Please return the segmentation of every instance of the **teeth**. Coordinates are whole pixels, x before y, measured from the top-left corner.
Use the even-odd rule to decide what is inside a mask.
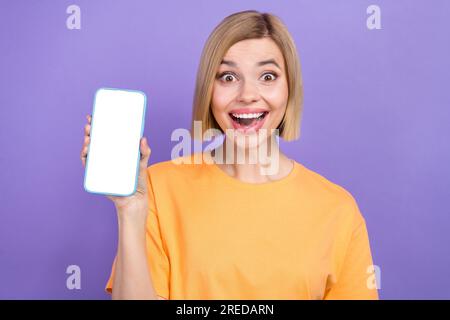
[[[259,113],[249,113],[245,114],[243,113],[239,114],[235,113],[232,113],[233,116],[237,118],[243,118],[247,119],[252,118],[257,118],[261,116],[262,114],[263,116],[263,112]]]

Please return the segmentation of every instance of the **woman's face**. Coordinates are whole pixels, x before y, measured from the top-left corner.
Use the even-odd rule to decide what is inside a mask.
[[[223,131],[227,133],[227,137],[235,141],[242,141],[233,138],[239,136],[244,136],[245,144],[238,147],[246,147],[258,145],[271,134],[271,129],[276,129],[279,125],[285,112],[288,99],[288,87],[284,61],[282,53],[274,41],[268,38],[243,40],[230,47],[223,59],[214,82],[212,97],[212,112],[217,122]],[[260,129],[267,129],[260,132],[265,134],[260,136],[259,140],[255,138]],[[249,144],[249,139],[253,140],[253,144]],[[233,132],[232,136],[226,132]],[[235,129],[230,131],[226,129]]]

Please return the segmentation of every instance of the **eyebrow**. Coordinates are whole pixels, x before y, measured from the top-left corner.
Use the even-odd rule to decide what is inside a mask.
[[[264,60],[256,63],[256,66],[261,66],[269,64],[272,64],[276,66],[277,68],[281,70],[281,68],[277,62],[273,59],[267,59],[269,60]],[[232,67],[236,67],[237,65],[235,62],[227,60],[222,60],[221,63],[222,64],[228,65]]]

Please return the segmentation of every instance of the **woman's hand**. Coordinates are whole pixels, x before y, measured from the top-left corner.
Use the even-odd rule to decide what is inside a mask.
[[[123,215],[127,214],[136,216],[136,218],[145,219],[148,211],[148,198],[147,191],[148,193],[147,178],[147,168],[149,157],[151,153],[151,150],[148,145],[145,136],[140,141],[140,152],[141,156],[140,158],[138,182],[136,191],[133,195],[124,197],[125,196],[116,196],[106,195],[115,205],[119,218]],[[84,128],[84,141],[81,153],[81,159],[83,167],[85,168],[88,151],[88,147],[90,142],[91,120],[91,115],[87,115],[87,123]]]

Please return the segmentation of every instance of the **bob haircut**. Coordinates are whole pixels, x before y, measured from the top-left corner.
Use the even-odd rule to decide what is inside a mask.
[[[265,37],[271,38],[277,45],[283,54],[288,86],[288,100],[284,116],[278,127],[280,137],[287,141],[296,140],[300,135],[300,127],[303,104],[303,86],[301,72],[301,67],[296,47],[292,38],[286,27],[278,17],[268,13],[263,13],[253,10],[247,10],[230,15],[224,19],[213,31],[208,38],[202,53],[196,80],[192,114],[191,133],[196,139],[200,139],[194,129],[194,121],[202,121],[202,132],[212,128],[217,129],[224,133],[216,121],[211,110],[211,105],[213,86],[216,77],[216,73],[222,60],[229,48],[239,41],[250,39],[259,39]]]

